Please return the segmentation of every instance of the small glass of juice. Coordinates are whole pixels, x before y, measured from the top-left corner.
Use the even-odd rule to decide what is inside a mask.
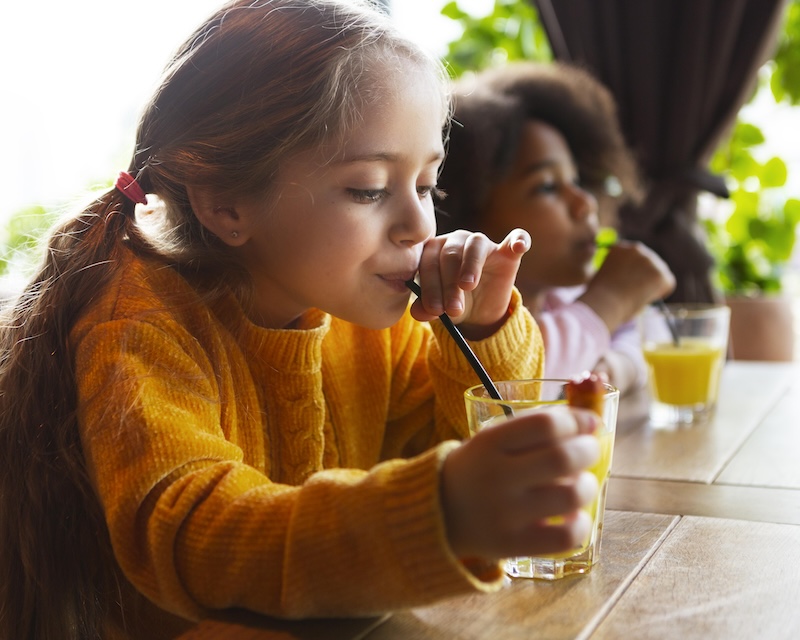
[[[648,383],[651,399],[649,412],[651,425],[656,428],[671,428],[707,422],[712,419],[715,411],[721,374],[726,358],[730,317],[730,310],[726,305],[673,304],[662,307],[648,307],[639,320],[643,354],[648,370]]]

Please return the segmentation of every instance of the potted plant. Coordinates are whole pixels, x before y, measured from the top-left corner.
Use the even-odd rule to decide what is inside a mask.
[[[715,281],[731,310],[731,358],[747,360],[792,360],[794,356],[795,332],[791,298],[785,291],[787,273],[795,248],[797,224],[800,220],[800,200],[786,196],[783,189],[787,179],[786,164],[779,158],[772,158],[762,163],[753,158],[751,150],[765,141],[760,130],[752,125],[739,122],[730,140],[715,154],[711,169],[727,175],[731,193],[730,201],[720,210],[704,213],[703,220],[709,242],[709,248],[716,261]]]

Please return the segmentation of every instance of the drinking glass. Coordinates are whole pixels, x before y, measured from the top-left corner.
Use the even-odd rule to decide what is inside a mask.
[[[539,557],[517,557],[506,559],[505,570],[510,576],[553,580],[576,574],[587,574],[599,560],[606,495],[611,466],[619,400],[619,391],[606,383],[603,407],[602,423],[595,433],[600,443],[601,455],[597,463],[589,469],[597,478],[599,488],[597,498],[584,509],[592,519],[591,533],[586,543],[576,550]],[[470,431],[473,434],[495,421],[508,419],[508,413],[529,409],[546,410],[552,406],[567,404],[564,386],[569,381],[562,379],[532,379],[494,382],[503,400],[492,399],[483,385],[471,387],[464,393]]]
[[[671,428],[708,422],[715,413],[720,379],[726,356],[730,321],[730,308],[724,305],[702,304],[668,304],[663,309],[648,307],[641,316],[639,321],[643,353],[648,371],[648,382],[651,398],[649,412],[651,425],[656,428]]]

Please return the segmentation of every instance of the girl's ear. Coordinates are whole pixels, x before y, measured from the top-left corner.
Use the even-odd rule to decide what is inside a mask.
[[[246,225],[236,206],[228,202],[221,202],[209,189],[195,186],[187,186],[187,193],[191,207],[201,224],[226,244],[235,247],[243,245],[249,237],[245,230]]]

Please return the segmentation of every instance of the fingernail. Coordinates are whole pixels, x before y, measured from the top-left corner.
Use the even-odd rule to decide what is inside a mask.
[[[474,274],[466,274],[461,277],[461,282],[469,284],[471,284],[475,282],[475,278]]]

